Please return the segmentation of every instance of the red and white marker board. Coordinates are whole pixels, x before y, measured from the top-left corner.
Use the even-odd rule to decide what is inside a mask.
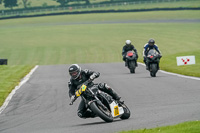
[[[184,65],[188,65],[195,64],[195,56],[184,56],[180,57],[176,57],[177,61],[177,66]]]

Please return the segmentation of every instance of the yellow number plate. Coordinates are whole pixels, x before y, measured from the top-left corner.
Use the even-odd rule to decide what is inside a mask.
[[[80,88],[80,89],[76,91],[76,96],[78,97],[86,90],[87,86],[83,84]]]
[[[118,106],[115,106],[114,109],[114,116],[118,116],[119,114],[119,110]]]

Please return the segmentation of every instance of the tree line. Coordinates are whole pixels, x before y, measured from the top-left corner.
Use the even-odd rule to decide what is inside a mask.
[[[18,5],[18,3],[17,5],[18,1],[22,1],[24,8],[27,8],[30,1],[31,0],[0,0],[0,4],[2,4],[3,3],[5,8],[9,8],[13,9],[13,7],[17,7]],[[87,5],[88,4],[91,2],[88,0],[52,0],[57,2],[60,3],[61,6],[65,6],[70,2],[76,2],[85,1]]]
[[[5,9],[6,8],[10,8],[13,9],[13,7],[17,7],[18,5],[18,3],[17,5],[18,1],[22,1],[24,8],[27,8],[30,1],[31,0],[0,0],[0,4],[4,4]],[[86,4],[90,4],[90,0],[52,0],[57,2],[61,5],[59,6],[64,6],[68,5],[69,2],[78,2],[76,3],[84,1]]]
[[[4,7],[7,8],[13,9],[13,7],[17,7],[18,5],[18,1],[22,2],[25,9],[28,8],[28,4],[29,5],[31,0],[0,0],[0,4],[4,4]],[[85,4],[90,4],[90,1],[92,0],[53,0],[51,1],[55,1],[59,3],[61,7],[62,6],[66,6],[69,4],[67,3],[74,2],[78,2],[76,3],[85,2]],[[135,1],[144,1],[142,0],[108,0],[111,2],[120,2]],[[104,0],[100,1],[102,2]],[[105,1],[106,3],[106,0]]]

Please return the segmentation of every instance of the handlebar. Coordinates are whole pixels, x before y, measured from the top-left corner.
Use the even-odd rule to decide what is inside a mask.
[[[95,79],[90,79],[90,78],[83,83],[76,88],[80,88],[83,84],[87,85],[93,81]]]
[[[75,102],[77,98],[76,96],[74,100],[73,98],[73,102],[72,100],[69,105],[73,105],[74,101]]]
[[[95,79],[89,79],[83,83],[76,88],[80,88],[83,84],[87,85],[93,81]],[[72,101],[71,101],[69,105],[73,105],[73,104],[76,100],[78,97],[77,97]]]

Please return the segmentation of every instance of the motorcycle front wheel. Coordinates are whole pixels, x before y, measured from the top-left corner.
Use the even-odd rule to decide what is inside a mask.
[[[130,61],[129,64],[130,73],[135,73],[135,71],[136,65],[134,61]]]
[[[90,105],[90,109],[97,115],[106,122],[112,122],[114,118],[113,117],[111,113],[108,109],[106,110],[104,109],[99,105],[94,102],[93,101]]]
[[[151,69],[150,74],[152,77],[156,77],[156,74],[158,70],[157,69],[157,64],[153,63],[155,64],[151,64]]]

